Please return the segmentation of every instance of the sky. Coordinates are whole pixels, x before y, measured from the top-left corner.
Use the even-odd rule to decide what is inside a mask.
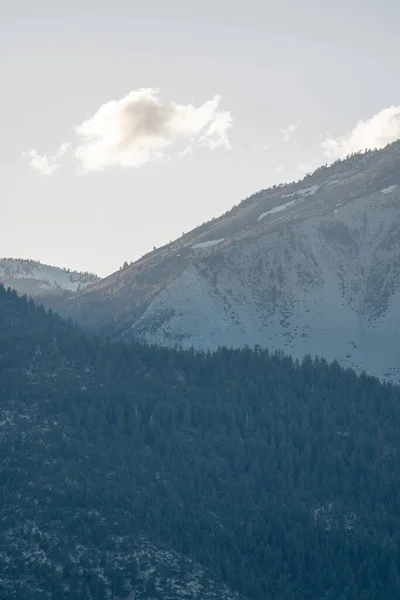
[[[0,257],[32,258],[50,264],[107,275],[156,247],[166,243],[228,209],[256,191],[281,182],[296,180],[317,166],[366,148],[381,147],[400,136],[400,79],[398,75],[400,4],[397,0],[301,0],[211,0],[145,0],[95,0],[0,0],[0,68],[2,93],[0,99]]]

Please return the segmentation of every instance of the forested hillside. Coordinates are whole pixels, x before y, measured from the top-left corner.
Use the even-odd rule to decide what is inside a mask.
[[[0,597],[9,599],[78,598],[235,598],[225,585],[249,599],[312,600],[394,600],[400,588],[400,469],[400,389],[319,359],[298,361],[262,350],[219,350],[215,354],[112,343],[89,335],[13,292],[0,287]],[[151,564],[144,568],[144,552]]]

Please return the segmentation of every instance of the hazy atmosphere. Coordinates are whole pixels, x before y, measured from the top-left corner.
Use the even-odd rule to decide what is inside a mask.
[[[140,3],[128,1],[96,2],[0,1],[0,67],[2,79],[0,159],[2,184],[1,203],[2,235],[0,256],[21,257],[106,275],[128,262],[226,210],[248,195],[272,184],[299,178],[318,165],[365,148],[380,147],[400,136],[400,84],[398,76],[400,4],[394,0],[359,0],[322,3],[316,0],[269,2],[204,1],[200,4],[175,0]]]
[[[400,587],[400,0],[264,0],[147,1],[121,0],[0,0],[1,139],[0,353],[0,600],[395,600]]]

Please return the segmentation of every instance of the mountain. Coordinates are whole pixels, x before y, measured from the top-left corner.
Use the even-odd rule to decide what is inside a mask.
[[[300,363],[281,354],[259,349],[228,350],[206,353],[110,342],[85,332],[0,285],[0,597],[12,600],[74,599],[221,600],[338,600],[388,600],[396,597],[400,583],[400,461],[400,388],[309,357]]]
[[[25,294],[33,298],[37,301],[44,302],[57,299],[74,294],[89,287],[101,279],[94,274],[79,272],[43,264],[37,261],[24,259],[2,258],[0,261],[0,282],[6,287],[10,287],[22,295]]]
[[[106,329],[109,334],[123,340],[141,340],[151,343],[213,350],[219,346],[238,347],[258,345],[287,352],[299,358],[309,353],[339,360],[343,364],[396,382],[400,377],[400,140],[381,150],[354,155],[329,167],[323,167],[299,182],[275,187],[255,194],[221,217],[203,225],[92,286],[64,304],[60,310],[87,326]]]
[[[110,372],[110,346],[83,335],[75,328],[25,298],[19,298],[13,290],[6,291],[0,284],[0,520],[0,597],[12,600],[42,600],[46,598],[96,600],[124,598],[174,600],[203,598],[207,600],[243,600],[243,596],[228,588],[220,578],[214,580],[206,569],[192,558],[193,552],[179,553],[150,526],[164,508],[157,497],[165,482],[157,483],[157,476],[140,435],[130,442],[131,432],[116,432],[109,409],[119,411],[118,388],[108,379],[121,355],[117,347]],[[137,375],[141,370],[137,348],[126,348],[131,366]],[[131,451],[135,459],[130,468],[123,457]],[[126,402],[134,402],[133,395],[125,390]],[[142,387],[140,394],[146,401],[151,399]],[[108,410],[103,402],[111,391]],[[180,507],[176,505],[176,513],[184,518]],[[127,477],[127,468],[130,472],[123,486],[120,477]],[[96,395],[100,402],[92,404]],[[109,450],[101,446],[109,443]],[[123,371],[119,372],[120,385]]]

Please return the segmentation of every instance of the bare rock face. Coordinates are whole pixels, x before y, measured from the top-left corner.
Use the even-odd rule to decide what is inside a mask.
[[[322,167],[302,181],[257,193],[221,217],[203,225],[170,244],[153,252],[65,302],[61,311],[89,326],[107,329],[111,335],[125,340],[136,339],[163,345],[212,349],[222,345],[233,347],[259,345],[274,350],[282,350],[299,358],[307,354],[323,356],[329,360],[338,359],[341,364],[395,381],[400,378],[400,140],[382,150],[353,156],[330,167]]]

